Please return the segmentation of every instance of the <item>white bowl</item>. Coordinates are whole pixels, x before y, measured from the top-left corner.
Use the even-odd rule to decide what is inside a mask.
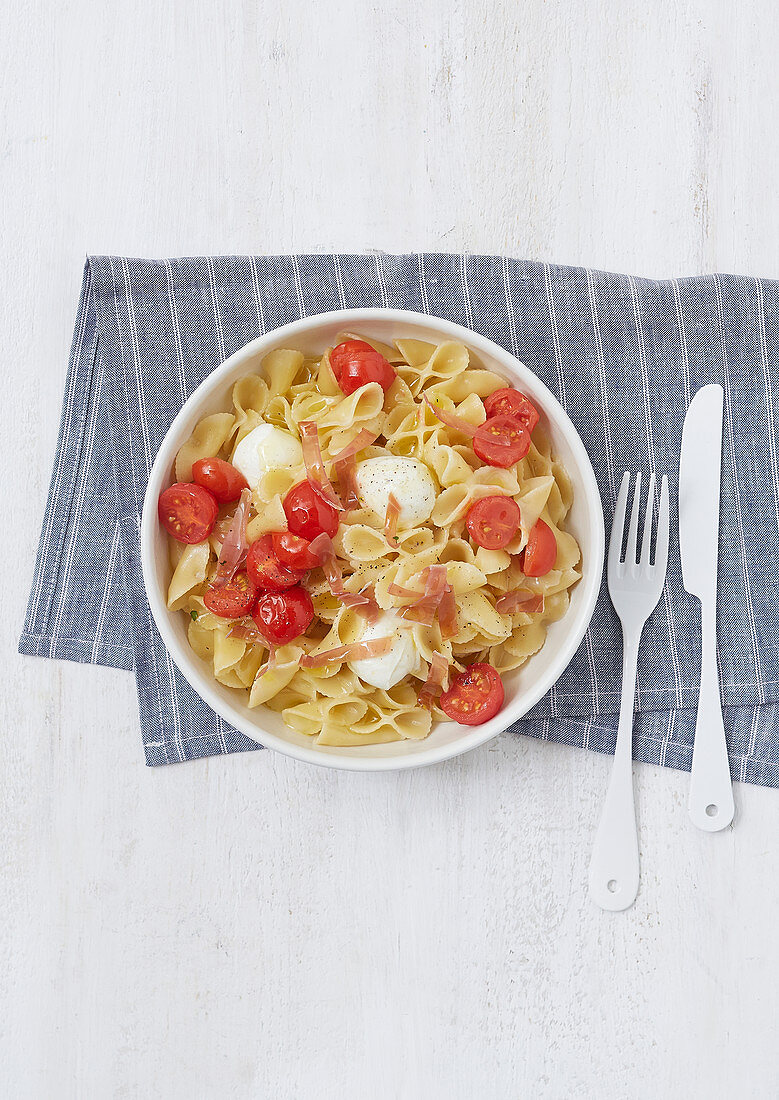
[[[532,372],[492,341],[446,320],[398,309],[353,309],[317,315],[288,324],[255,340],[231,356],[198,387],[173,421],[153,465],[145,498],[141,529],[141,557],[145,584],[153,617],[168,651],[190,685],[225,721],[254,741],[302,761],[350,770],[394,770],[436,763],[484,744],[525,714],[554,684],[575,654],[593,614],[601,582],[605,538],[601,501],[591,464],[576,429],[554,396]],[[506,702],[497,717],[475,728],[448,722],[436,723],[427,739],[361,747],[317,747],[309,738],[288,728],[280,716],[263,705],[249,710],[239,693],[220,684],[188,645],[185,615],[166,608],[166,595],[171,573],[165,535],[157,520],[157,502],[161,491],[171,483],[176,453],[203,416],[230,408],[231,387],[239,377],[256,370],[264,357],[275,348],[295,348],[309,355],[320,354],[345,330],[390,343],[396,338],[416,338],[434,343],[453,340],[466,344],[475,360],[527,393],[547,418],[555,452],[566,466],[573,485],[574,499],[567,526],[581,546],[583,577],[572,591],[570,607],[562,620],[550,625],[545,646],[520,669],[505,676]]]

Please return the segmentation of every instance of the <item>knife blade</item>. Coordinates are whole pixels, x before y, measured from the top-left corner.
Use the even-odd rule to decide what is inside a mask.
[[[683,426],[679,476],[679,535],[684,588],[701,601],[701,674],[690,784],[689,812],[694,825],[706,831],[718,831],[731,823],[734,811],[732,787],[722,712],[716,654],[716,616],[722,432],[724,389],[712,383],[697,391],[690,405]]]
[[[724,392],[721,386],[714,384],[703,387],[696,393],[689,407],[683,426],[679,476],[679,534],[683,579],[686,590],[701,600],[716,592],[718,546],[722,427]]]

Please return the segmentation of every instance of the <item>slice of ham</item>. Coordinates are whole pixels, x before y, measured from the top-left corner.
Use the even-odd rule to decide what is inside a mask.
[[[339,484],[340,496],[345,512],[360,506],[359,492],[356,478],[357,468],[355,454],[343,458],[339,458],[335,463],[335,472]]]
[[[427,678],[418,696],[418,703],[427,709],[431,709],[439,695],[446,687],[448,679],[448,660],[444,655],[438,652],[434,652],[431,661]]]
[[[276,664],[276,646],[264,638],[258,630],[253,620],[247,617],[236,621],[228,631],[227,636],[239,639],[248,643],[260,645],[268,650],[268,659],[258,671],[255,678],[263,675],[273,669]]]
[[[458,631],[457,610],[453,586],[447,583],[438,606],[438,619],[442,640],[447,640],[455,636]]]
[[[532,613],[542,612],[544,608],[544,597],[527,589],[519,588],[503,595],[496,601],[496,610],[502,614],[510,614],[515,612]]]
[[[388,586],[388,593],[402,598],[417,600],[422,598],[424,594],[414,590],[406,588],[395,583],[396,582],[391,582]]]
[[[330,664],[382,656],[388,652],[394,640],[390,637],[384,637],[340,646],[315,654],[304,655],[300,659],[300,666],[304,668],[314,668],[323,667]]]
[[[301,443],[308,481],[314,491],[327,503],[339,511],[344,511],[343,506],[328,477],[322,455],[319,441],[317,425],[311,421],[305,421],[300,423],[301,437]]]
[[[262,640],[263,644],[267,646],[269,651],[267,660],[263,666],[258,671],[256,678],[263,675],[272,670],[276,667],[276,662],[277,648],[273,643],[266,642],[263,638]]]
[[[438,607],[447,587],[447,568],[445,564],[436,564],[428,567],[421,572],[420,577],[425,583],[424,594],[402,612],[402,617],[426,625],[432,625]]]
[[[332,459],[333,463],[338,463],[356,455],[359,451],[372,444],[378,438],[378,434],[370,431],[369,429],[363,428],[357,434],[353,440],[340,451],[335,454]]]
[[[242,491],[231,522],[224,536],[220,550],[216,572],[213,581],[213,587],[218,588],[223,587],[231,581],[241,563],[245,560],[248,548],[247,535],[248,511],[251,498],[251,491],[247,488]]]
[[[423,594],[392,582],[388,587],[389,594],[414,601],[400,612],[403,618],[431,626],[437,613],[443,641],[453,637],[458,631],[456,604],[454,590],[447,580],[447,571],[445,563],[425,568],[419,575],[425,586]]]
[[[480,425],[475,425],[463,418],[447,412],[440,408],[430,401],[427,395],[424,395],[424,400],[436,418],[448,426],[470,437],[475,435]]]
[[[388,544],[392,549],[397,549],[397,544],[396,535],[401,506],[394,494],[390,492],[388,499],[385,520],[385,537]]]
[[[380,610],[371,592],[367,589],[360,593],[353,593],[347,590],[343,583],[343,577],[333,542],[327,534],[323,533],[311,541],[309,549],[318,559],[325,575],[331,592],[345,606],[349,607],[370,621],[376,618]]]

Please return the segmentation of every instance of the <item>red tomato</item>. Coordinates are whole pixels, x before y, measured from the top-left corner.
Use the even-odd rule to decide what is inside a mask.
[[[539,414],[533,403],[523,394],[514,388],[504,388],[496,391],[484,400],[484,406],[488,419],[497,416],[512,416],[519,420],[526,429],[528,433],[532,432],[539,420]]]
[[[546,523],[539,519],[531,530],[527,545],[520,558],[520,565],[525,575],[529,577],[538,577],[546,575],[554,566],[557,558],[557,545],[554,533]]]
[[[526,456],[530,446],[530,437],[524,425],[512,416],[498,415],[488,420],[477,429],[473,441],[474,452],[484,462],[493,466],[507,468]]]
[[[192,478],[195,483],[209,490],[220,504],[231,503],[238,500],[243,489],[248,488],[248,484],[245,479],[236,468],[229,463],[217,457],[199,459],[192,464]]]
[[[461,724],[476,725],[486,722],[497,714],[504,702],[504,689],[500,676],[492,666],[482,663],[471,665],[456,677],[448,691],[440,696],[440,707],[449,718]]]
[[[330,361],[333,371],[341,389],[346,395],[371,382],[378,382],[386,393],[396,378],[396,372],[388,360],[364,341],[351,340],[342,343],[335,347],[330,354]]]
[[[281,564],[293,570],[303,572],[317,567],[320,563],[319,558],[309,550],[310,541],[290,532],[272,532],[272,543],[275,554]]]
[[[339,518],[337,510],[327,503],[316,493],[308,482],[304,481],[293,487],[286,495],[283,505],[289,529],[294,534],[311,541],[322,533],[326,533],[332,539],[338,530]]]
[[[218,512],[217,501],[211,493],[201,486],[188,483],[177,483],[162,492],[158,502],[158,515],[161,523],[167,532],[178,541],[189,544],[197,544],[203,542],[211,532],[215,524]]]
[[[203,597],[206,607],[215,615],[227,618],[239,618],[250,613],[255,603],[257,596],[257,587],[244,570],[236,573],[228,583],[221,587],[208,587]]]
[[[267,641],[275,645],[283,645],[295,639],[306,631],[314,618],[313,604],[307,591],[300,586],[290,588],[283,592],[274,592],[261,595],[253,612],[252,617],[259,631]]]
[[[480,499],[469,509],[466,524],[470,537],[480,546],[490,550],[502,549],[511,541],[519,528],[521,516],[519,505],[510,497],[494,495]]]
[[[300,572],[291,570],[280,563],[273,549],[272,537],[268,534],[262,537],[250,545],[247,553],[246,568],[251,579],[259,590],[266,592],[278,592],[298,584],[302,576]]]

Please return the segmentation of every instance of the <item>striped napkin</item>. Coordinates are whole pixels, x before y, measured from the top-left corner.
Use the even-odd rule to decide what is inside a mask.
[[[368,256],[228,257],[154,261],[92,256],[86,264],[63,406],[59,442],[20,652],[135,670],[143,743],[149,766],[258,747],[217,718],[177,672],[151,621],[139,560],[139,515],[151,463],[171,421],[189,394],[226,357],[262,333],[303,316],[345,307],[401,307],[463,323],[501,345],[528,365],[560,399],[580,432],[594,464],[609,529],[621,471],[638,466],[670,475],[673,531],[679,529],[675,509],[681,428],[692,394],[710,381],[725,385],[725,406],[719,594],[719,661],[732,773],[742,781],[779,786],[779,646],[777,642],[779,553],[779,467],[774,406],[779,370],[779,283],[744,277],[714,276],[661,282],[489,256],[376,254]],[[700,663],[699,606],[682,588],[678,543],[673,539],[665,593],[645,630],[640,655],[634,747],[636,759],[678,768],[690,768]],[[604,586],[590,629],[573,661],[550,694],[512,728],[518,733],[605,752],[614,748],[620,693],[620,629]]]

